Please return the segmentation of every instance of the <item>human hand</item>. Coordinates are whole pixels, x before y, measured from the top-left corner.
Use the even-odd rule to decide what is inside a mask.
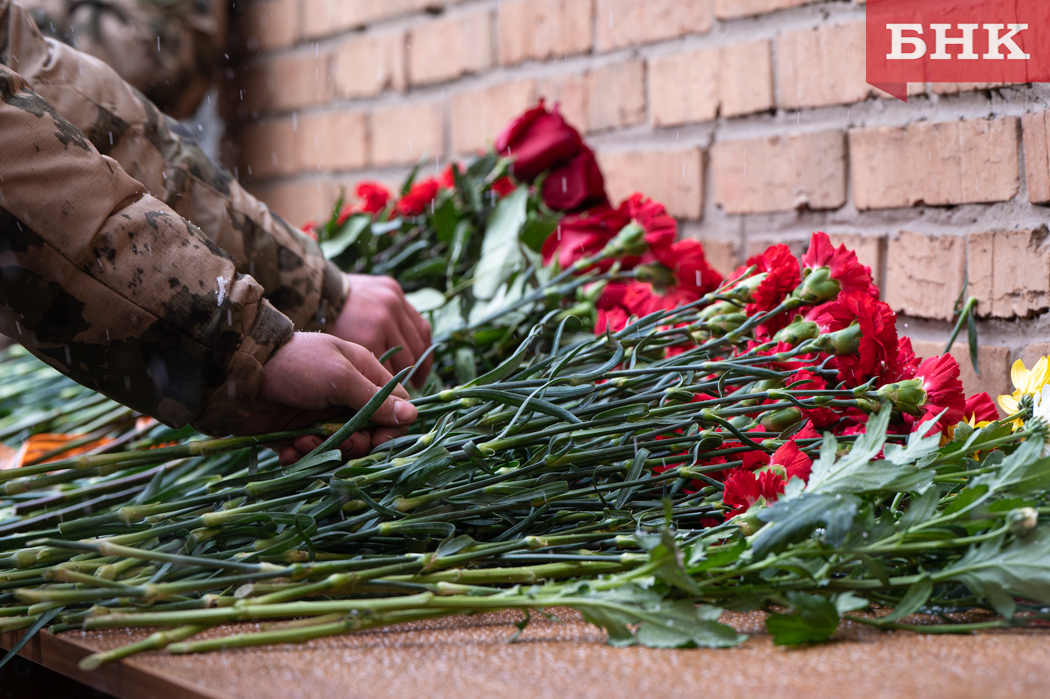
[[[395,279],[385,276],[348,274],[349,297],[341,312],[329,330],[336,337],[363,346],[378,358],[391,348],[401,346],[402,350],[394,354],[385,364],[389,371],[396,372],[416,363],[431,344],[431,329],[429,324],[408,302],[401,287]],[[432,363],[432,357],[427,357],[414,374],[412,382],[418,389],[424,385]]]
[[[305,427],[318,421],[345,415],[348,409],[359,410],[393,377],[366,348],[325,334],[315,333],[296,333],[290,341],[275,353],[265,365],[261,389],[256,398],[253,410],[236,434],[262,434]],[[404,388],[399,385],[370,419],[381,427],[359,430],[339,446],[344,454],[353,457],[365,455],[374,447],[407,432],[407,425],[416,420],[417,412]],[[324,437],[310,435],[270,446],[279,454],[282,465],[292,464],[321,444]]]

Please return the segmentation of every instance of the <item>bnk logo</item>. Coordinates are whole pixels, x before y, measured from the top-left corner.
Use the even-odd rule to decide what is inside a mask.
[[[984,83],[1050,82],[1050,0],[867,0],[867,82],[906,101],[908,82],[961,82]]]

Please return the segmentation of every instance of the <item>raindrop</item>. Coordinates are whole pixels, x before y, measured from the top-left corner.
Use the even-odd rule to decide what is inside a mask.
[[[161,48],[159,35],[158,34],[156,38],[157,40],[157,51],[160,52]]]

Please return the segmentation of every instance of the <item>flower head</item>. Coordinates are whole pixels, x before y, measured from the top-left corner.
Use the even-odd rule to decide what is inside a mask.
[[[964,418],[971,427],[982,427],[989,423],[998,419],[999,415],[995,404],[987,392],[980,392],[969,397],[966,401],[964,408]]]
[[[1026,395],[1034,396],[1041,392],[1042,387],[1050,383],[1050,357],[1044,357],[1039,359],[1032,370],[1028,370],[1023,361],[1019,359],[1013,365],[1011,371],[1011,377],[1015,390],[1012,395],[1000,395],[997,400],[1001,408],[1010,416],[1020,411],[1019,402],[1022,397]]]
[[[440,188],[440,182],[434,178],[428,178],[420,182],[415,183],[408,192],[397,202],[397,209],[400,214],[408,216],[417,216],[423,213],[428,205],[435,199]]]
[[[542,185],[542,197],[545,204],[552,209],[558,211],[576,211],[608,202],[604,187],[604,179],[593,152],[584,146],[573,158],[559,165],[548,174]]]
[[[389,190],[380,183],[372,181],[364,181],[357,184],[354,192],[360,201],[357,207],[357,212],[376,214],[382,212],[388,204],[392,196]]]
[[[766,504],[774,503],[785,488],[785,482],[778,474],[771,470],[758,473],[742,468],[734,470],[725,481],[723,495],[723,503],[731,508],[725,515],[726,520],[745,512],[762,498]]]
[[[580,134],[564,120],[556,104],[552,110],[545,109],[544,100],[540,99],[537,107],[530,109],[510,123],[496,138],[495,147],[499,153],[510,156],[514,161],[510,170],[518,181],[530,183],[545,171],[553,169],[573,159],[584,147]]]
[[[674,242],[664,250],[654,249],[653,253],[661,264],[671,273],[668,278],[649,282],[636,282],[629,284],[624,300],[624,305],[633,315],[644,316],[660,310],[670,310],[697,300],[705,294],[717,288],[722,279],[720,274],[709,266],[706,260],[702,246],[697,240],[685,239]]]
[[[860,264],[854,252],[841,245],[835,249],[826,233],[817,232],[812,235],[809,249],[802,258],[804,282],[798,293],[804,298],[814,302],[830,300],[843,291],[856,291],[878,298],[878,290],[872,281],[870,268]]]
[[[856,291],[844,291],[833,301],[813,309],[808,317],[817,323],[823,332],[836,332],[857,323],[860,328],[858,352],[838,356],[835,360],[841,379],[853,386],[860,385],[874,377],[882,377],[890,373],[898,358],[899,348],[896,324],[896,315],[886,303],[877,300],[868,294]]]
[[[939,422],[942,430],[963,420],[966,401],[960,377],[960,369],[957,361],[951,355],[947,354],[927,359],[919,365],[915,378],[921,381],[921,388],[926,393],[925,401],[918,406],[924,410],[924,415],[918,422],[922,423],[945,411]]]
[[[624,205],[616,209],[605,203],[584,213],[566,216],[546,240],[542,248],[542,252],[545,264],[549,264],[552,260],[556,259],[561,269],[567,269],[580,259],[598,254],[630,220]],[[605,260],[598,264],[599,268],[607,269],[612,264],[613,260]]]
[[[747,266],[757,266],[757,272],[766,274],[764,278],[752,292],[752,302],[746,306],[746,315],[751,316],[769,311],[775,308],[793,291],[797,288],[801,280],[799,263],[787,245],[779,244],[770,247],[762,254],[750,258],[747,262]],[[785,313],[766,321],[767,330],[771,335],[785,326],[790,319],[789,314]]]

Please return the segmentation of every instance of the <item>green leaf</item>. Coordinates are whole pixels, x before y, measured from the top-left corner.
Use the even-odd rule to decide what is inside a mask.
[[[454,370],[457,383],[462,385],[468,384],[476,379],[476,358],[474,349],[470,347],[461,347],[456,349],[454,356]]]
[[[1004,548],[1002,536],[979,545],[973,545],[958,562],[936,575],[937,580],[952,580],[964,584],[976,595],[987,600],[999,613],[1008,618],[1012,617],[1016,608],[1015,597],[1033,600],[1050,605],[1050,528],[1044,526],[1037,529],[1033,536],[1014,540]]]
[[[968,335],[968,341],[970,357],[972,365],[976,374],[980,376],[978,361],[979,344],[978,341],[977,328],[973,312],[971,311],[968,315],[967,321]]]
[[[867,608],[870,604],[868,600],[848,591],[835,596],[834,605],[839,615],[841,616],[849,612],[856,611]]]
[[[502,199],[493,211],[482,243],[481,256],[474,270],[474,278],[473,291],[476,298],[486,300],[493,298],[501,285],[521,266],[523,259],[519,246],[519,234],[526,219],[526,209],[528,194],[527,186],[520,186],[511,193]]]
[[[837,458],[837,441],[830,433],[825,435],[818,460],[813,464],[812,474],[805,490],[806,493],[821,494],[843,493],[874,494],[884,492],[923,491],[932,483],[933,473],[921,469],[909,461],[913,455],[930,453],[931,440],[939,440],[939,436],[920,438],[913,436],[909,441],[908,448],[894,450],[887,446],[887,450],[897,462],[889,459],[872,461],[885,446],[887,425],[893,408],[887,402],[877,414],[869,419],[866,433],[855,442],[851,450],[841,458]]]
[[[645,620],[639,625],[635,633],[638,643],[649,648],[675,648],[692,647],[723,648],[736,646],[743,642],[747,637],[737,633],[734,629],[717,621],[721,609],[699,606],[685,599],[673,602],[664,601],[656,605],[648,605],[644,613]]]
[[[536,216],[529,219],[523,228],[521,234],[521,241],[530,249],[540,253],[545,241],[558,226],[560,222],[559,218],[551,217]]]
[[[320,246],[325,258],[330,260],[341,254],[358,240],[362,232],[366,230],[371,222],[371,214],[361,214],[350,217],[340,230],[331,239],[321,242]]]
[[[973,485],[987,485],[992,493],[1033,494],[1050,488],[1050,458],[1042,457],[1043,439],[1036,434],[1028,438],[1010,455],[1004,459],[996,472],[984,474],[974,479]]]
[[[647,449],[643,448],[638,450],[633,459],[624,480],[629,481],[638,480],[641,475],[646,460],[650,453]],[[614,506],[616,510],[623,510],[632,495],[639,486],[633,486],[620,489]]]
[[[741,538],[730,546],[720,546],[717,551],[712,552],[711,548],[705,549],[698,544],[693,547],[687,563],[687,569],[690,574],[695,575],[706,570],[727,565],[739,559],[747,547],[747,539]]]
[[[427,287],[404,295],[406,299],[416,311],[422,313],[440,308],[445,304],[447,300],[444,294],[436,289]]]
[[[889,615],[880,618],[881,622],[891,623],[896,621],[916,612],[927,602],[933,591],[933,581],[927,574],[910,586],[904,596]]]
[[[839,614],[834,604],[824,597],[797,592],[788,592],[787,597],[794,608],[792,612],[784,614],[771,614],[766,621],[767,628],[777,645],[797,645],[802,643],[823,641],[832,635],[837,628],[840,620]]]
[[[516,371],[524,359],[533,339],[541,333],[542,327],[536,327],[514,353],[494,369],[469,383],[467,387],[480,386],[499,382],[508,377]]]
[[[463,551],[477,542],[471,537],[464,534],[442,541],[435,552],[437,558],[451,556]]]
[[[762,560],[767,554],[781,551],[791,544],[807,539],[819,525],[825,528],[825,538],[830,545],[835,546],[842,543],[850,532],[861,503],[856,496],[844,494],[820,494],[804,493],[795,499],[782,499],[758,513],[759,519],[769,523],[754,535],[751,542],[754,560]]]
[[[941,493],[935,489],[929,489],[921,496],[912,498],[907,509],[901,517],[899,521],[900,526],[904,528],[909,528],[915,525],[926,521],[933,515],[940,501]]]
[[[911,464],[936,451],[939,447],[941,434],[938,429],[929,429],[927,436],[921,436],[919,431],[913,432],[909,435],[906,447],[895,444],[886,444],[883,450],[885,459],[896,466],[902,466]]]
[[[445,196],[440,205],[436,207],[432,216],[437,238],[441,243],[450,243],[453,239],[459,215],[458,211],[452,197]]]

